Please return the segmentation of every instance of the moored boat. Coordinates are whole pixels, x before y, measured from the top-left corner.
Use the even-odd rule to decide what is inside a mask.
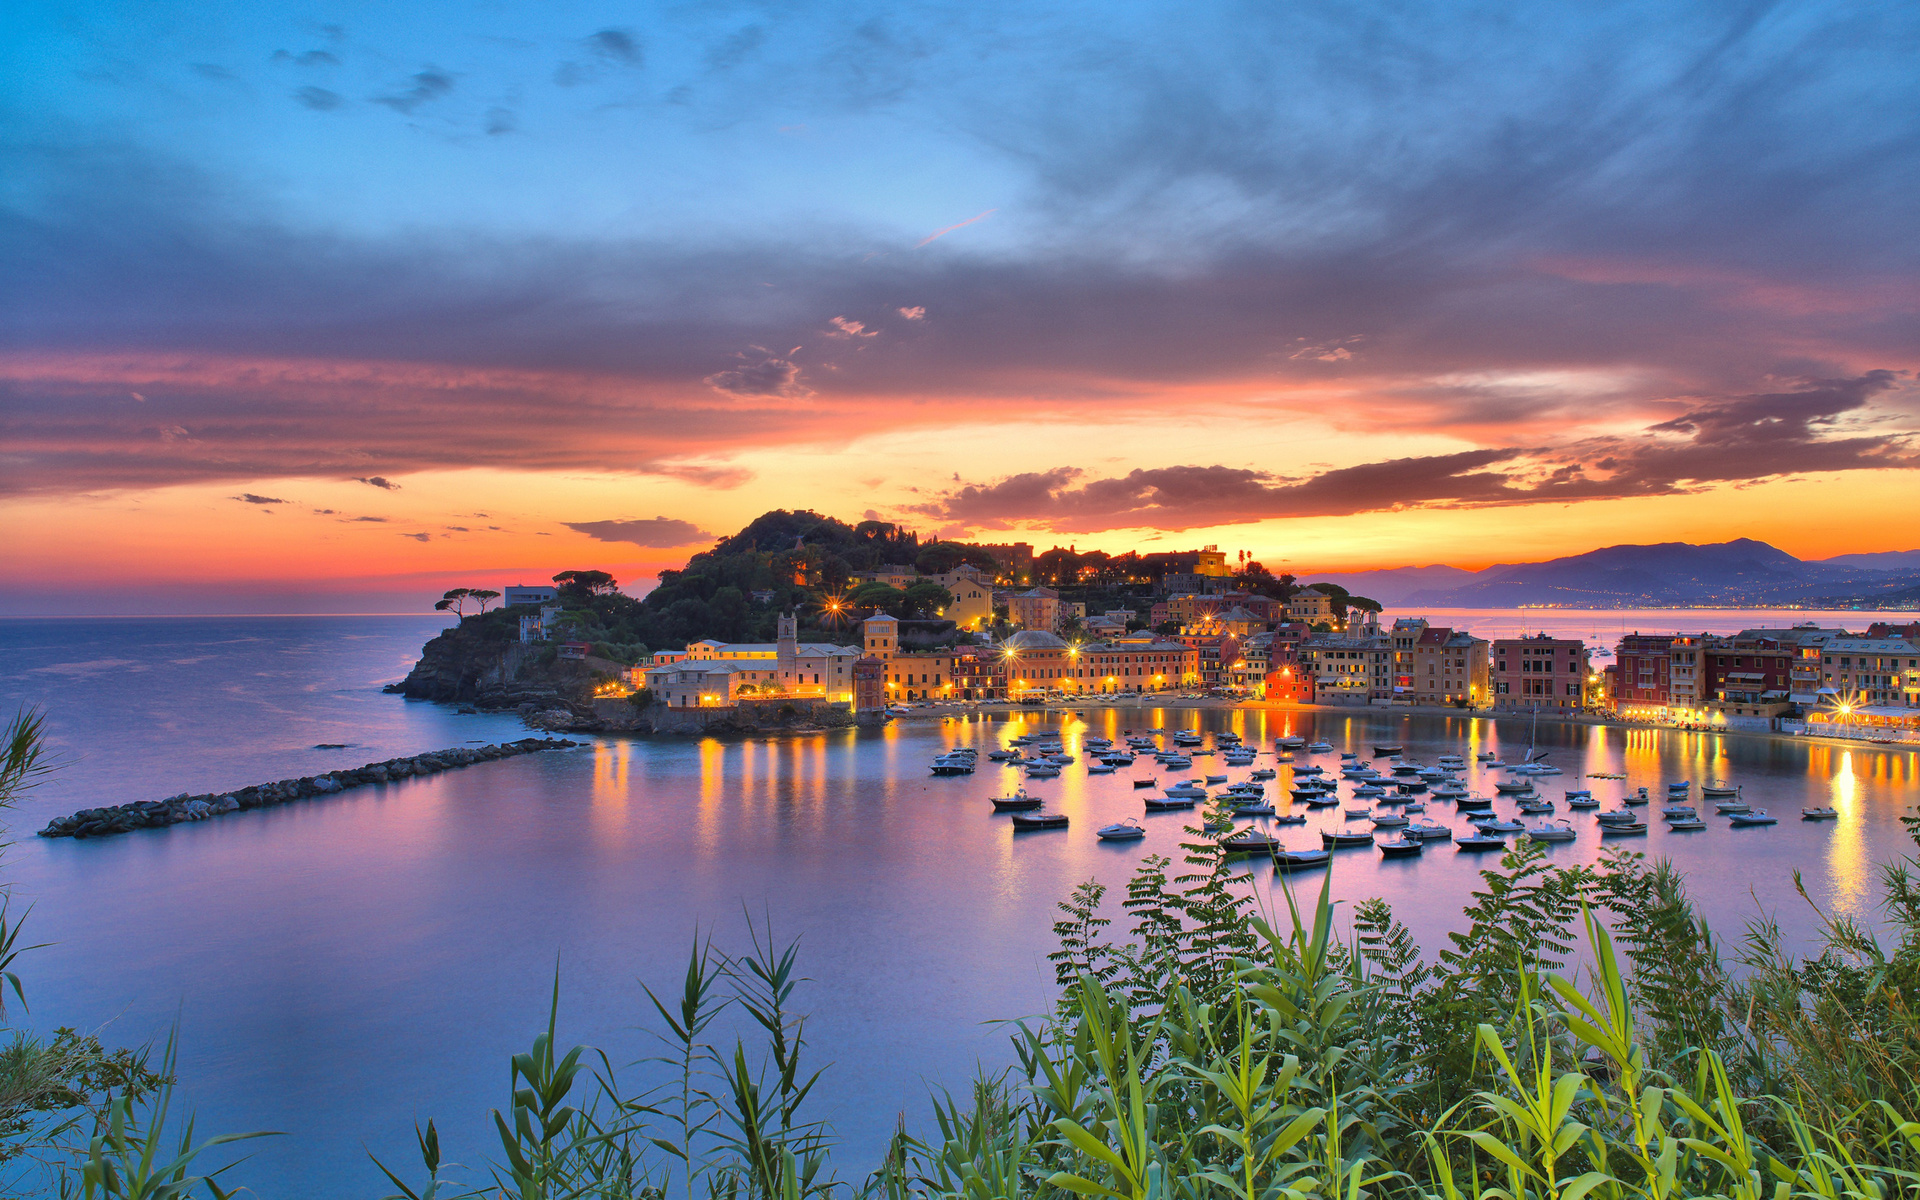
[[[1454,843],[1461,851],[1473,851],[1504,850],[1506,845],[1505,839],[1482,832],[1468,837],[1455,838]]]
[[[1102,827],[1095,832],[1101,840],[1134,840],[1145,837],[1146,831],[1138,823],[1128,819]]]
[[[1331,860],[1331,854],[1326,850],[1293,850],[1278,845],[1270,854],[1276,870],[1287,872],[1327,867]]]
[[[1269,854],[1280,847],[1280,843],[1270,835],[1257,829],[1249,829],[1237,834],[1221,839],[1219,844],[1228,855],[1252,854],[1256,853]]]
[[[1184,810],[1195,808],[1197,802],[1194,798],[1182,796],[1180,797],[1169,796],[1165,797],[1145,797],[1145,810],[1149,812]]]
[[[1043,802],[1040,797],[1030,796],[1021,789],[1009,796],[993,798],[992,803],[995,812],[1007,812],[1037,809]]]
[[[1574,840],[1577,835],[1571,826],[1564,822],[1557,822],[1538,827],[1530,827],[1525,830],[1523,836],[1533,842],[1568,842]]]
[[[1639,836],[1647,833],[1648,827],[1644,822],[1634,822],[1632,823],[1607,823],[1600,826],[1602,837]]]
[[[1419,839],[1402,837],[1396,839],[1378,842],[1377,846],[1384,858],[1419,856],[1423,852],[1424,842]]]
[[[1328,848],[1352,848],[1374,844],[1374,836],[1371,831],[1361,832],[1332,831],[1322,830],[1320,835],[1324,846]]]
[[[1769,815],[1765,809],[1759,809],[1733,814],[1730,819],[1730,824],[1737,827],[1772,825],[1777,823],[1777,819]]]
[[[1802,809],[1802,821],[1820,821],[1837,819],[1839,814],[1836,808],[1830,807],[1811,807]]]
[[[1031,831],[1067,828],[1069,821],[1067,815],[1058,813],[1037,813],[1025,814],[1015,813],[1011,819],[1015,831]]]

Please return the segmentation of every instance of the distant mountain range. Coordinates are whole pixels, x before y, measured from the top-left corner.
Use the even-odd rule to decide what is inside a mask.
[[[1809,605],[1815,602],[1873,607],[1911,605],[1915,587],[1920,587],[1920,550],[1839,556],[1828,560],[1802,560],[1757,539],[1698,545],[1680,542],[1615,546],[1538,563],[1498,564],[1477,572],[1439,565],[1301,577],[1303,582],[1324,579],[1393,607],[1514,607],[1544,605],[1594,608]]]

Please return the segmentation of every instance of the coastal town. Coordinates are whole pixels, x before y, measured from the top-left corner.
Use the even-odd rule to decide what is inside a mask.
[[[1262,705],[1522,712],[1670,727],[1825,735],[1877,741],[1920,741],[1920,621],[1875,620],[1858,629],[1789,621],[1727,633],[1633,632],[1609,647],[1545,634],[1487,638],[1418,614],[1396,615],[1335,585],[1302,585],[1212,546],[1162,558],[1162,571],[1126,605],[1089,610],[1085,589],[1036,584],[1031,546],[990,547],[992,562],[962,562],[931,572],[897,562],[856,571],[806,605],[793,592],[755,591],[747,603],[777,608],[771,642],[690,637],[683,648],[653,649],[629,662],[597,661],[600,697],[640,696],[669,710],[706,710],[716,716],[774,706],[834,707],[873,717],[938,706],[1123,700],[1132,697]],[[506,585],[501,602],[518,617],[520,641],[566,659],[598,660],[595,643],[570,636],[562,585]],[[927,604],[920,614],[887,600],[916,594]]]

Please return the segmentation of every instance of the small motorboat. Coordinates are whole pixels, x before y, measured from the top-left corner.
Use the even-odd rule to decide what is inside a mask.
[[[1571,810],[1590,810],[1599,808],[1601,802],[1588,794],[1579,797],[1569,796],[1566,803]]]
[[[1837,819],[1839,814],[1835,807],[1812,807],[1810,808],[1803,808],[1801,813],[1803,821],[1820,821]]]
[[[1062,773],[1059,765],[1042,760],[1030,762],[1024,765],[1028,778],[1052,778],[1057,777]]]
[[[1453,830],[1449,827],[1435,822],[1411,822],[1403,831],[1403,837],[1425,841],[1447,841],[1453,838]]]
[[[1165,789],[1165,793],[1168,798],[1180,798],[1196,800],[1204,800],[1208,798],[1208,793],[1199,783],[1192,781],[1185,781],[1171,785]]]
[[[1446,754],[1438,757],[1436,761],[1441,768],[1454,770],[1463,769],[1466,765],[1464,757],[1456,754]]]
[[[1708,827],[1704,821],[1697,817],[1689,818],[1669,818],[1667,828],[1671,831],[1679,832],[1704,830]]]
[[[1504,780],[1496,781],[1494,785],[1496,792],[1506,795],[1513,795],[1531,793],[1534,789],[1530,777],[1517,780]]]
[[[1666,786],[1667,790],[1670,794],[1678,792],[1681,793],[1687,792],[1692,786],[1691,780],[1681,780],[1683,781],[1669,782]]]
[[[1622,804],[1630,806],[1642,806],[1651,802],[1646,788],[1640,788],[1637,792],[1628,794],[1622,797]]]
[[[1038,813],[1024,814],[1016,813],[1011,818],[1015,832],[1060,829],[1067,828],[1069,823],[1068,815],[1057,813]]]
[[[1336,796],[1331,791],[1301,801],[1308,808],[1318,809],[1338,806],[1339,802]]]
[[[1350,848],[1372,845],[1374,840],[1372,831],[1362,832],[1343,831],[1339,832],[1323,830],[1320,835],[1324,846],[1329,849]]]
[[[1408,819],[1402,815],[1389,813],[1376,815],[1371,818],[1373,825],[1377,828],[1394,828],[1403,827],[1408,824]]]
[[[1277,746],[1287,749],[1303,749],[1307,744],[1304,736],[1296,735],[1284,735],[1275,738]]]
[[[1703,799],[1717,799],[1734,797],[1738,795],[1740,790],[1738,786],[1730,786],[1723,783],[1711,785],[1702,785],[1701,792]]]
[[[1316,741],[1310,743],[1305,746],[1306,751],[1310,753],[1323,753],[1330,752],[1334,749],[1331,744],[1324,741]]]
[[[1189,810],[1196,806],[1197,800],[1191,797],[1169,795],[1161,798],[1147,797],[1144,802],[1146,812]]]
[[[1348,807],[1343,810],[1345,817],[1356,819],[1369,817],[1373,815],[1370,807],[1364,806]]]
[[[1402,808],[1401,811],[1408,814],[1421,813],[1426,812],[1426,805],[1421,802],[1406,803]]]
[[[1007,762],[1019,762],[1024,757],[1019,749],[1001,749],[988,752],[989,760]]]
[[[1402,780],[1396,784],[1397,791],[1402,795],[1415,795],[1422,794],[1428,791],[1428,785],[1426,781],[1417,779]]]
[[[1101,827],[1096,832],[1099,839],[1116,841],[1133,840],[1145,837],[1146,830],[1136,822],[1128,819]]]
[[[1476,760],[1483,765],[1493,765],[1499,762],[1499,757],[1496,752],[1488,751],[1477,752]]]
[[[1671,820],[1696,818],[1698,814],[1692,805],[1670,805],[1660,810],[1664,819]]]
[[[1737,815],[1746,814],[1751,811],[1750,806],[1738,799],[1715,802],[1715,811],[1721,815]]]
[[[1480,832],[1470,836],[1455,839],[1454,843],[1461,851],[1472,851],[1503,850],[1507,847],[1504,839],[1484,832]]]
[[[1291,850],[1278,845],[1271,853],[1271,858],[1276,869],[1282,872],[1288,872],[1326,867],[1331,862],[1331,854],[1326,850]]]
[[[1352,793],[1355,798],[1378,798],[1386,795],[1386,790],[1382,787],[1372,784],[1365,784],[1355,788]]]
[[[1536,842],[1569,842],[1575,840],[1577,834],[1570,825],[1564,822],[1557,822],[1538,827],[1527,828],[1523,835],[1529,840]]]
[[[1640,819],[1638,814],[1626,809],[1619,809],[1596,814],[1596,819],[1601,825],[1638,823]]]
[[[1392,840],[1379,842],[1377,845],[1383,857],[1391,858],[1400,857],[1412,857],[1420,855],[1424,848],[1424,841],[1414,838],[1402,837]]]
[[[1101,775],[1112,774],[1116,768],[1111,764],[1102,762],[1104,763],[1089,763],[1087,770],[1088,775]]]
[[[1389,757],[1401,754],[1403,748],[1398,745],[1376,744],[1371,748],[1375,757]]]
[[[1391,774],[1397,777],[1409,778],[1416,777],[1423,768],[1418,763],[1406,762],[1401,762],[1393,765],[1391,769]]]
[[[1457,809],[1462,812],[1490,810],[1495,802],[1490,798],[1470,795],[1455,798]]]
[[[1518,812],[1525,815],[1540,815],[1555,812],[1555,806],[1553,802],[1541,799],[1526,799],[1519,802],[1516,807]]]
[[[1340,756],[1343,763],[1353,762],[1358,760],[1358,754],[1354,752],[1343,752]]]
[[[1592,799],[1592,793],[1590,789],[1566,789],[1563,794],[1563,799],[1569,802],[1579,799]]]
[[[1289,792],[1293,799],[1305,802],[1310,802],[1325,797],[1337,795],[1332,790],[1328,789],[1304,787],[1295,787]]]
[[[1224,790],[1223,795],[1229,797],[1252,797],[1257,798],[1265,796],[1265,789],[1261,784],[1250,782],[1242,782],[1229,786]]]
[[[1307,819],[1304,813],[1290,813],[1275,815],[1271,818],[1275,825],[1304,825]]]
[[[1275,811],[1273,805],[1267,802],[1256,800],[1233,805],[1233,811],[1236,816],[1272,816]]]
[[[1280,847],[1280,843],[1270,835],[1261,830],[1250,829],[1219,840],[1219,844],[1227,854],[1232,855],[1260,853],[1269,854]]]
[[[1325,771],[1322,766],[1315,764],[1292,767],[1293,774],[1297,778],[1322,775]]]
[[[1447,781],[1433,788],[1431,794],[1435,800],[1453,800],[1467,796],[1469,792],[1465,785],[1457,781]]]
[[[1275,779],[1277,775],[1277,770],[1270,768],[1259,768],[1250,773],[1250,779],[1256,781],[1270,780]]]
[[[1772,817],[1763,809],[1745,811],[1731,815],[1730,820],[1731,825],[1737,827],[1773,825],[1777,823],[1777,819]]]
[[[1205,777],[1204,782],[1208,785],[1224,784],[1227,780],[1228,776],[1224,774],[1210,774]]]
[[[1477,817],[1469,818],[1471,824],[1478,830],[1485,833],[1517,833],[1525,831],[1526,827],[1522,822],[1494,818],[1490,815],[1485,817]]]
[[[1234,828],[1232,817],[1227,814],[1215,814],[1207,817],[1203,820],[1202,827],[1205,832],[1225,832]]]
[[[1137,789],[1146,788],[1156,787],[1157,781],[1150,778],[1139,778],[1137,777],[1132,780],[1132,786]]]
[[[1643,822],[1631,823],[1605,823],[1600,826],[1602,837],[1639,836],[1647,834],[1648,826]]]
[[[995,812],[1011,812],[1038,809],[1043,802],[1041,798],[1028,795],[1022,789],[1009,796],[993,798],[992,803]]]

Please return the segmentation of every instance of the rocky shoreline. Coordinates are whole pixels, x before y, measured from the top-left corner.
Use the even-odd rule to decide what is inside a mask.
[[[387,782],[514,756],[583,745],[564,738],[528,738],[517,741],[478,747],[459,747],[373,763],[357,768],[283,780],[224,793],[183,794],[163,800],[134,802],[113,807],[86,809],[48,823],[38,836],[88,838],[153,828],[286,803],[298,799],[335,794],[357,786]]]

